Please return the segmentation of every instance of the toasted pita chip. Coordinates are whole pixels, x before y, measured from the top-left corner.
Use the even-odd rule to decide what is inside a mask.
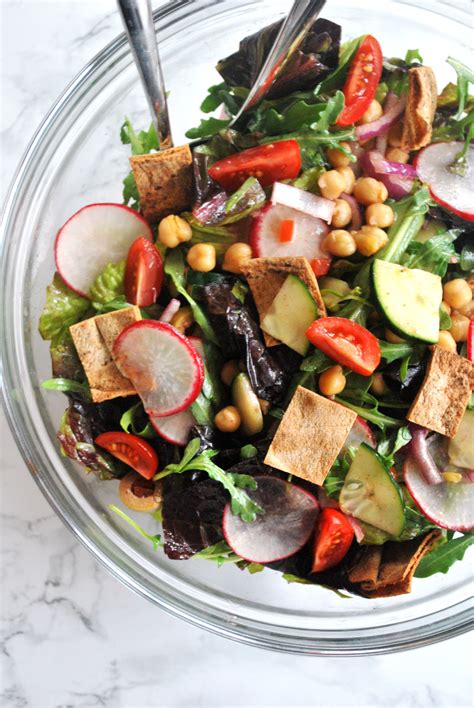
[[[155,223],[168,214],[183,212],[191,206],[193,191],[192,153],[188,144],[151,154],[132,156],[130,162],[134,175],[140,198],[141,210],[146,219]]]
[[[409,88],[405,112],[401,145],[401,149],[405,151],[417,150],[429,144],[432,136],[432,126],[437,104],[437,87],[435,74],[430,67],[422,66],[409,69]]]
[[[351,583],[358,585],[361,592],[368,598],[381,598],[410,593],[413,576],[421,559],[435,547],[439,541],[441,534],[440,530],[434,530],[423,536],[404,542],[389,542],[379,546],[367,546],[361,548],[348,572],[348,578]]]
[[[95,321],[104,342],[110,353],[112,353],[113,344],[120,333],[129,325],[142,319],[139,306],[132,306],[101,315],[94,317]]]
[[[308,260],[303,257],[274,257],[272,258],[258,258],[252,259],[243,266],[241,272],[247,278],[261,321],[264,317],[283,284],[288,274],[292,274],[300,278],[305,284],[316,302],[319,316],[322,317],[326,315],[326,311],[316,278]],[[277,345],[281,342],[264,332],[265,343],[268,347]]]
[[[322,484],[342,447],[357,416],[354,412],[299,385],[282,419],[265,458],[264,463],[319,485]]]
[[[474,365],[467,359],[455,353],[434,346],[424,380],[412,405],[407,413],[407,420],[451,438],[455,436],[469,401],[474,374]]]

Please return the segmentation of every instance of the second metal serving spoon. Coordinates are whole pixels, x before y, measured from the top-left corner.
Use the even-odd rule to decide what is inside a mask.
[[[161,150],[172,146],[171,130],[166,98],[166,93],[156,39],[150,0],[117,0],[132,51],[149,105],[152,117],[159,140]],[[294,0],[293,6],[282,25],[271,50],[258,76],[238,114],[231,121],[232,126],[248,110],[260,102],[273,85],[281,71],[293,53],[300,45],[327,0]]]

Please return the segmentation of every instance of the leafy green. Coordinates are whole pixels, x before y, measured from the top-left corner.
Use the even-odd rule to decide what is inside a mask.
[[[397,430],[384,437],[379,443],[377,447],[377,451],[384,459],[389,467],[393,467],[395,460],[395,455],[399,450],[410,442],[412,437],[410,432],[408,426],[402,426]]]
[[[226,203],[224,208],[227,216],[222,223],[226,224],[231,223],[246,217],[255,209],[261,206],[266,200],[266,195],[258,180],[254,177],[249,177],[241,186],[238,190],[231,195]]]
[[[324,481],[323,486],[326,493],[329,497],[337,499],[344,484],[345,478],[349,470],[351,460],[349,455],[346,454],[341,458],[336,459]]]
[[[258,454],[258,450],[255,446],[251,444],[246,444],[248,445],[243,446],[240,451],[240,457],[242,460],[246,460],[254,458]]]
[[[307,372],[321,373],[333,365],[333,361],[328,357],[320,350],[316,350],[303,360],[300,366],[300,370]]]
[[[424,345],[422,345],[412,342],[391,343],[378,339],[381,352],[381,356],[388,364],[398,359],[402,359],[413,354],[418,354],[424,349]]]
[[[212,327],[203,311],[199,305],[189,294],[185,286],[185,264],[183,255],[179,247],[168,251],[165,261],[164,267],[164,271],[171,279],[179,294],[185,298],[191,307],[195,321],[201,328],[204,334],[205,338],[218,345],[218,342]]]
[[[216,563],[219,568],[226,563],[237,563],[243,560],[242,558],[233,552],[226,542],[227,541],[222,540],[211,546],[207,547],[193,555],[192,557],[198,559],[210,560]]]
[[[122,415],[120,421],[121,428],[126,432],[130,432],[141,437],[150,439],[158,436],[150,422],[141,402],[138,402],[126,410]]]
[[[208,88],[208,94],[201,104],[200,109],[203,113],[210,113],[214,111],[220,106],[224,104],[230,113],[234,115],[237,114],[244,99],[241,89],[238,96],[233,95],[233,89],[226,84],[226,82],[223,82],[217,85],[214,85]]]
[[[235,234],[229,228],[224,225],[219,224],[215,225],[202,224],[191,212],[185,212],[180,215],[190,224],[192,231],[192,238],[190,242],[191,245],[204,242],[211,243],[214,247],[218,255],[223,255],[225,251],[231,244],[235,242]]]
[[[425,578],[437,573],[447,573],[450,567],[457,561],[462,560],[468,547],[474,543],[474,533],[470,532],[455,538],[451,538],[437,547],[423,558],[420,562],[415,573],[415,577],[421,578]]]
[[[325,94],[343,86],[352,61],[359,47],[366,35],[362,35],[347,42],[341,46],[338,65],[336,69],[318,85],[318,93]]]
[[[459,230],[442,233],[434,236],[425,242],[412,241],[408,246],[405,254],[402,260],[402,264],[409,268],[417,268],[428,271],[443,277],[445,276],[450,262],[456,253],[453,243],[459,234]]]
[[[284,573],[283,572],[282,577],[288,584],[294,583],[310,585],[312,584],[310,580],[303,578],[300,577],[290,573]]]
[[[135,521],[118,507],[114,505],[110,504],[108,508],[129,524],[136,531],[147,540],[152,542],[154,552],[163,545],[160,534],[152,535],[148,533]]]
[[[405,63],[408,64],[416,63],[423,64],[423,59],[419,51],[419,49],[410,49],[406,51],[405,59]]]
[[[189,443],[184,452],[180,463],[169,465],[156,475],[154,479],[158,480],[173,474],[180,474],[190,471],[203,471],[212,479],[221,483],[231,497],[231,505],[232,513],[237,514],[246,522],[251,522],[255,520],[258,513],[263,513],[263,509],[249,498],[243,489],[256,489],[257,485],[253,477],[243,474],[234,474],[225,472],[213,462],[212,458],[219,454],[217,450],[208,449],[199,454],[200,442],[196,437]]]
[[[124,295],[125,260],[118,263],[109,263],[96,279],[90,290],[90,295],[93,305],[96,309],[100,309],[100,307],[109,303]]]
[[[39,320],[39,331],[43,339],[47,340],[51,340],[60,338],[67,334],[70,326],[82,320],[87,313],[90,307],[89,300],[78,295],[68,288],[60,277],[58,273],[55,273],[52,284],[47,287],[46,294],[46,302]]]
[[[319,187],[318,182],[319,178],[324,171],[324,167],[322,164],[315,167],[311,167],[303,171],[300,176],[291,182],[292,185],[296,187],[312,193],[319,194]]]
[[[442,330],[450,330],[452,326],[452,320],[449,314],[441,307],[439,309],[439,314],[440,322],[439,329]]]
[[[315,96],[315,91],[304,94],[294,94],[279,100],[263,102],[256,112],[248,127],[253,132],[262,133],[268,136],[272,136],[299,131],[305,127],[318,132],[327,131],[330,126],[334,124],[344,106],[344,95],[339,90],[325,102]]]
[[[344,399],[339,396],[335,396],[335,400],[345,406],[357,413],[361,417],[377,426],[382,430],[388,428],[400,426],[400,420],[384,415],[378,410],[380,402],[374,397],[369,394],[365,394],[361,399],[371,403],[371,407],[363,407],[355,404]]]
[[[187,130],[185,134],[186,137],[193,140],[203,138],[207,138],[217,134],[228,126],[230,122],[230,119],[218,119],[214,117],[211,117],[206,119],[201,119],[199,126]]]
[[[470,244],[465,244],[462,249],[459,262],[461,270],[469,272],[474,270],[474,245]]]
[[[401,258],[416,235],[419,231],[424,221],[424,217],[431,203],[431,198],[427,187],[421,186],[413,193],[391,205],[395,213],[395,221],[388,231],[388,236],[389,240],[386,246],[382,250],[377,253],[377,258],[394,263],[400,263]]]
[[[87,382],[80,382],[66,378],[59,377],[53,378],[43,381],[41,385],[44,389],[49,390],[70,393],[78,393],[86,400],[90,400],[91,396],[90,393],[90,389]]]
[[[464,111],[469,94],[469,84],[474,84],[474,72],[467,66],[452,57],[448,57],[447,62],[449,64],[453,67],[457,75],[457,95],[458,107],[457,114],[455,118],[459,120],[464,112]]]
[[[111,300],[104,304],[100,304],[99,302],[93,302],[92,304],[95,310],[95,314],[99,315],[127,308],[131,306],[127,301],[124,295],[122,295],[112,300]],[[148,309],[142,307],[142,316],[146,318],[143,313]]]
[[[148,131],[140,131],[136,133],[129,119],[126,116],[124,122],[120,130],[120,137],[122,144],[130,144],[132,155],[140,155],[149,153],[154,150],[160,150],[159,140],[153,123],[151,123]],[[123,180],[123,203],[138,211],[140,208],[139,195],[132,170]]]

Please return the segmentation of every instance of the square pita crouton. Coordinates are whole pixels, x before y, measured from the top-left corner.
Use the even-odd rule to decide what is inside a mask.
[[[316,484],[322,484],[342,447],[357,417],[354,412],[343,406],[300,386],[299,385],[283,417],[265,458],[264,463]]]
[[[437,86],[435,74],[431,68],[426,66],[411,68],[408,73],[409,81],[409,88],[403,126],[401,149],[405,151],[417,150],[429,144],[432,136],[432,126],[437,104]]]
[[[408,412],[407,420],[451,438],[455,436],[469,401],[474,375],[474,365],[465,358],[436,346],[433,349],[424,380],[412,405]]]
[[[130,160],[140,198],[141,210],[145,218],[151,222],[156,222],[165,216],[174,213],[179,213],[190,208],[193,194],[193,180],[192,155],[189,145],[177,146],[156,153],[132,156]]]
[[[316,278],[308,260],[303,257],[274,257],[272,258],[255,258],[246,263],[241,272],[247,279],[261,320],[264,318],[269,308],[289,274],[299,277],[305,284],[316,302],[319,316],[323,317],[327,314]],[[266,346],[274,346],[280,344],[280,341],[264,332]]]
[[[122,376],[112,358],[111,347],[115,338],[126,325],[141,318],[140,311],[136,306],[128,308],[85,320],[74,325],[69,328],[75,346],[85,372],[91,391],[92,401],[98,402],[137,394],[129,380]],[[105,334],[105,339],[99,328],[98,320]]]

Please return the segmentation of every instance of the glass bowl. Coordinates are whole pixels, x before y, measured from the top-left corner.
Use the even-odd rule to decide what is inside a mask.
[[[147,546],[145,541],[106,509],[117,497],[117,482],[100,482],[61,456],[55,434],[65,403],[63,396],[43,391],[39,383],[50,376],[48,347],[37,334],[37,322],[54,269],[52,242],[59,226],[78,208],[90,202],[121,201],[121,181],[128,170],[128,148],[120,144],[119,129],[126,114],[137,127],[149,125],[146,105],[126,41],[121,35],[83,69],[52,108],[29,146],[12,185],[5,209],[5,248],[2,280],[4,296],[4,392],[10,423],[25,460],[40,489],[63,520],[99,560],[126,585],[174,615],[222,635],[254,645],[293,653],[349,655],[389,652],[419,646],[454,636],[469,628],[469,563],[458,563],[448,574],[414,582],[412,595],[374,601],[359,598],[341,599],[330,591],[316,587],[286,583],[279,574],[268,570],[253,576],[234,567],[218,568],[206,561],[173,562]],[[185,129],[199,122],[199,106],[208,86],[218,82],[213,64],[236,48],[239,39],[285,14],[290,2],[270,0],[181,0],[167,3],[155,15],[166,82],[170,92],[170,106],[175,144],[181,144]],[[426,63],[434,67],[442,84],[454,77],[443,59],[450,54],[469,62],[469,3],[350,0],[330,0],[326,15],[342,25],[345,38],[371,32],[380,39],[385,55],[404,55],[407,48],[419,48]]]

